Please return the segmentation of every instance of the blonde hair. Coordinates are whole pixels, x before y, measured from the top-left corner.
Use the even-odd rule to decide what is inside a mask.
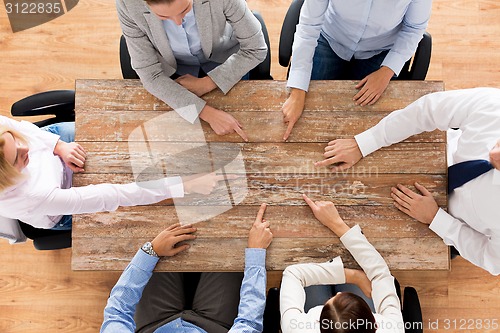
[[[5,126],[0,125],[0,192],[3,192],[5,189],[14,185],[23,177],[23,174],[19,171],[5,159],[4,152],[5,139],[4,139],[2,134],[9,133],[16,139],[20,141],[25,144],[27,144],[27,141],[25,137],[17,131]]]

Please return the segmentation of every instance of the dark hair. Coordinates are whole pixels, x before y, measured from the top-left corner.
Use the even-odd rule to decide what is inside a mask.
[[[337,295],[332,302],[327,302],[323,308],[320,317],[320,329],[321,333],[354,333],[358,332],[369,333],[375,333],[377,328],[375,319],[368,304],[360,297],[350,292],[343,292]]]
[[[177,0],[143,0],[148,4],[170,4],[176,1]]]

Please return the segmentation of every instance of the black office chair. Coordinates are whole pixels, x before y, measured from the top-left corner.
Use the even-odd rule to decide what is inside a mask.
[[[405,333],[423,333],[423,321],[420,303],[417,292],[413,287],[405,287],[404,292],[404,299],[401,298],[400,287],[399,283],[395,278],[395,286],[399,299],[402,300],[402,314],[405,325]],[[267,295],[266,304],[263,321],[264,322],[263,326],[264,328],[262,333],[278,333],[281,331],[280,320],[281,319],[279,305],[279,298],[280,288],[270,288]]]
[[[427,32],[425,32],[422,39],[419,43],[416,51],[412,59],[408,60],[403,67],[397,79],[402,80],[425,80],[430,62],[432,45],[432,36]],[[279,50],[279,62],[281,66],[290,68],[289,67],[292,55],[292,48],[296,27],[299,22],[300,11],[302,7],[304,0],[293,0],[284,19],[280,35]]]
[[[258,65],[249,72],[249,80],[271,80],[273,79],[270,73],[271,71],[271,50],[268,32],[267,28],[263,19],[260,13],[256,11],[253,11],[254,16],[258,19],[261,24],[263,33],[268,50],[267,55],[264,61]],[[139,79],[139,77],[131,65],[131,60],[130,56],[126,42],[125,37],[122,35],[120,39],[120,63],[123,79]]]
[[[52,115],[53,117],[33,123],[39,127],[46,126],[58,122],[74,121],[75,117],[74,111],[75,103],[75,92],[72,90],[56,90],[52,91],[44,92],[29,96],[13,104],[11,108],[11,114],[16,117],[23,116]],[[38,250],[51,250],[67,248],[71,247],[72,242],[70,229],[66,231],[45,229],[39,229],[25,223],[18,221],[22,231],[27,237],[33,240],[34,247]]]

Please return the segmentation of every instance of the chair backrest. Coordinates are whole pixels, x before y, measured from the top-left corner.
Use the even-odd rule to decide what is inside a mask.
[[[120,57],[120,64],[123,78],[126,79],[139,79],[139,77],[133,68],[132,68],[130,55],[128,49],[125,37],[122,35],[120,38],[120,47],[119,51]]]
[[[397,79],[404,80],[425,80],[428,69],[430,63],[432,46],[432,40],[431,35],[427,32],[425,32],[419,44],[413,57],[406,62]],[[279,62],[281,66],[289,68],[292,55],[292,49],[296,27],[299,22],[300,13],[304,0],[293,0],[284,19],[280,35],[279,50]]]
[[[262,31],[267,46],[268,52],[267,50],[267,55],[263,62],[262,62],[249,72],[249,80],[272,80],[271,71],[271,49],[268,31],[267,27],[261,14],[256,11],[252,11],[254,15],[259,21],[261,23]]]
[[[257,11],[253,11],[254,16],[258,19],[262,26],[262,30],[268,50],[267,55],[264,61],[251,70],[249,74],[249,79],[254,80],[271,80],[273,79],[270,73],[271,69],[271,50],[268,32],[266,25],[261,14]],[[120,38],[120,63],[123,79],[140,79],[136,72],[132,67],[131,62],[131,58],[128,49],[125,37],[122,35]]]

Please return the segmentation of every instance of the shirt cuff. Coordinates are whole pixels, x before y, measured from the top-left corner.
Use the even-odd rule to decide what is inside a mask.
[[[300,71],[296,71],[291,70],[289,74],[289,77],[287,83],[287,88],[295,88],[300,89],[307,92],[309,88],[310,80],[310,74],[308,75],[305,74]]]
[[[377,144],[375,137],[373,134],[373,128],[371,128],[359,134],[354,137],[363,156],[363,158],[380,148]]]
[[[493,185],[498,185],[496,186],[500,185],[500,170],[496,169],[494,169],[493,172],[494,173],[493,176]]]
[[[198,97],[199,101],[198,100],[193,104],[187,105],[189,106],[175,108],[175,112],[184,119],[191,123],[192,125],[198,119],[199,115],[205,106],[206,102]]]
[[[347,244],[357,244],[359,241],[360,237],[364,239],[364,236],[359,225],[355,225],[341,237],[340,236],[340,241],[348,248]]]
[[[389,68],[398,76],[400,73],[406,61],[401,57],[401,55],[395,52],[389,51],[389,52],[382,63],[381,66],[385,66]]]
[[[245,268],[258,266],[263,267],[265,268],[266,250],[267,249],[253,248],[246,248],[245,251]]]
[[[148,272],[152,272],[154,269],[159,259],[158,257],[152,256],[146,253],[141,249],[139,249],[136,254],[132,260],[130,264],[135,266],[144,271]]]
[[[184,197],[184,190],[182,178],[179,176],[174,176],[176,177],[171,177],[165,178],[165,184],[168,189],[169,189],[171,197],[174,198],[180,198]]]
[[[455,219],[450,215],[443,210],[444,209],[439,208],[433,220],[429,226],[429,228],[444,240],[449,231],[453,226],[454,221]],[[453,245],[451,244],[446,244],[449,245]]]

